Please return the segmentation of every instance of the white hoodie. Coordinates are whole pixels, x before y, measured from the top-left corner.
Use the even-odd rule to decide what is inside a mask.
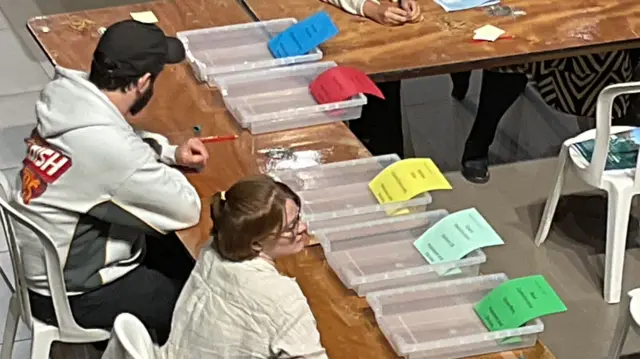
[[[87,80],[89,74],[57,67],[55,79],[45,87],[36,105],[37,125],[33,135],[28,141],[28,149],[13,198],[13,207],[45,230],[52,237],[60,256],[68,293],[74,295],[95,289],[124,275],[136,267],[144,256],[145,235],[158,236],[195,225],[199,219],[201,204],[197,192],[179,171],[168,166],[175,164],[175,146],[169,146],[167,139],[160,135],[136,132],[106,96],[95,86]],[[20,243],[29,289],[41,294],[49,295],[43,252],[39,239],[17,223],[16,230]],[[159,153],[155,152],[150,144],[151,140]]]

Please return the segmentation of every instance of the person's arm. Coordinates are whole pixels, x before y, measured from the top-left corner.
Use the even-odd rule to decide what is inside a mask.
[[[143,139],[143,141],[149,145],[153,149],[157,156],[156,159],[168,165],[172,166],[176,165],[176,160],[175,155],[177,146],[170,144],[167,138],[159,134],[140,130],[135,130],[136,134]]]
[[[105,128],[101,133],[99,140],[91,142],[90,150],[102,155],[100,161],[95,163],[96,167],[104,168],[98,180],[108,187],[108,197],[101,198],[88,210],[87,214],[113,224],[137,228],[147,233],[163,235],[175,231],[191,227],[199,222],[201,206],[199,195],[183,174],[178,170],[158,161],[156,153],[136,133],[119,129]]]
[[[158,162],[152,154],[148,153],[147,157],[139,161],[139,165],[124,181],[112,196],[111,202],[125,211],[139,219],[156,232],[163,234],[191,227],[199,223],[201,204],[199,196],[195,189],[181,172],[162,163]]]
[[[292,300],[282,304],[286,306],[282,308],[281,315],[282,320],[278,335],[273,342],[270,349],[272,357],[281,358],[288,358],[292,359],[296,358],[313,359],[329,359],[320,341],[320,336],[317,328],[316,321],[304,295],[298,290],[298,295],[292,296]]]
[[[331,4],[344,10],[345,11],[355,15],[366,16],[365,11],[365,6],[375,5],[379,4],[377,0],[321,0]]]

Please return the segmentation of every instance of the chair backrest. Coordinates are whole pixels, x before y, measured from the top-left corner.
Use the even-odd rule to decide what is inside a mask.
[[[14,226],[18,224],[36,235],[42,245],[49,288],[57,319],[61,340],[76,338],[82,340],[93,337],[96,341],[107,339],[109,334],[105,331],[97,329],[86,330],[77,325],[72,315],[66,292],[66,285],[64,284],[61,262],[52,238],[40,227],[18,212],[10,204],[10,187],[5,175],[0,172],[0,223],[7,241],[13,265],[16,290],[21,306],[23,319],[30,327],[32,322],[32,315],[28,297],[28,290],[20,248],[15,233]]]
[[[155,359],[155,354],[152,340],[145,326],[141,323],[139,319],[133,315],[128,313],[119,314],[115,321],[113,330],[117,339],[124,350],[124,359]]]
[[[621,83],[608,86],[602,90],[597,99],[596,116],[596,133],[594,151],[588,170],[590,179],[596,182],[594,185],[598,186],[601,181],[605,167],[609,150],[609,146],[611,131],[611,115],[615,98],[621,95],[628,94],[640,93],[640,82],[631,82],[627,83]],[[640,161],[637,162],[634,183],[637,188],[640,184]]]
[[[20,304],[23,318],[27,325],[31,326],[32,320],[30,304],[29,304],[27,287],[23,264],[12,223],[11,217],[5,209],[5,204],[9,204],[12,189],[6,176],[0,170],[0,224],[2,228],[3,234],[7,242],[14,275],[15,288],[12,288],[17,296]]]

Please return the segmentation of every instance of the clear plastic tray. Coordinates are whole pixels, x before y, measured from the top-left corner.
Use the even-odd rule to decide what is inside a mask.
[[[509,279],[504,273],[495,274],[382,291],[367,295],[367,300],[374,312],[380,328],[398,355],[412,359],[419,358],[442,359],[461,358],[496,352],[515,350],[535,345],[538,335],[545,329],[541,319],[536,319],[517,329],[489,332],[472,307],[493,289]],[[505,338],[518,338],[505,344]]]
[[[325,255],[328,263],[347,288],[354,289],[361,297],[371,292],[414,285],[479,275],[479,266],[487,260],[483,251],[476,250],[460,260],[433,265],[429,264],[414,246],[413,242],[421,236],[428,228],[448,214],[444,209],[417,214],[401,216],[389,219],[370,222],[318,231],[315,236],[325,250]]]
[[[185,47],[186,58],[193,69],[197,78],[201,81],[206,81],[211,85],[215,85],[215,77],[221,74],[300,63],[316,61],[321,59],[323,55],[320,49],[316,48],[309,54],[276,59],[271,53],[267,45],[268,41],[275,36],[297,22],[297,20],[292,18],[274,20],[178,32],[176,36],[182,41]]]
[[[316,77],[330,68],[337,66],[335,62],[319,62],[308,64],[273,68],[216,77],[216,83],[222,94],[226,107],[242,127],[248,129],[252,134],[257,134],[356,119],[361,116],[362,108],[368,101],[363,94],[359,94],[345,101],[327,104],[318,104],[310,92],[309,86]]]
[[[315,232],[316,237],[326,253],[360,248],[406,240],[416,240],[431,226],[448,215],[448,211],[441,209],[404,216],[390,216],[385,219],[358,223],[351,222],[347,225],[324,229],[321,229]]]
[[[395,154],[378,156],[319,165],[301,169],[272,172],[272,176],[288,185],[302,197],[302,220],[308,224],[310,232],[314,233],[316,230],[374,219],[389,218],[396,210],[405,209],[409,212],[424,211],[432,199],[428,192],[408,201],[381,205],[370,191],[368,184],[380,171],[401,159]]]

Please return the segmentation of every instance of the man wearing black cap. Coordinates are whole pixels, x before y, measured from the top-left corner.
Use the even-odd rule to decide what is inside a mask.
[[[149,329],[154,330],[160,343],[165,341],[169,333],[173,308],[183,285],[195,263],[173,232],[198,224],[201,204],[197,193],[180,171],[170,166],[202,167],[209,156],[201,141],[193,138],[179,146],[171,146],[163,136],[135,131],[124,118],[139,113],[152,98],[154,82],[166,64],[176,64],[184,59],[184,48],[179,40],[165,36],[161,29],[154,25],[128,20],[113,25],[103,34],[95,51],[89,74],[62,68],[56,68],[56,78],[45,87],[36,106],[37,126],[28,142],[28,148],[13,201],[15,208],[50,234],[60,258],[66,288],[49,288],[41,239],[24,227],[16,223],[16,231],[20,239],[33,314],[38,319],[50,324],[58,322],[51,301],[52,290],[68,296],[75,319],[80,326],[87,328],[110,328],[119,313],[128,312],[138,317]]]

